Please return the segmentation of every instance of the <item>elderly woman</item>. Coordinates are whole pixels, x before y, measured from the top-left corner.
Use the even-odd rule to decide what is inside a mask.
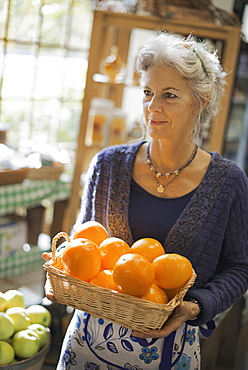
[[[65,337],[57,369],[133,369],[137,370],[176,369],[200,369],[200,354],[198,328],[232,305],[247,290],[248,282],[248,185],[246,175],[235,163],[221,157],[217,152],[209,153],[199,147],[202,133],[217,114],[226,78],[216,54],[208,50],[206,44],[195,42],[192,37],[185,38],[161,32],[152,37],[143,48],[137,60],[137,68],[140,72],[143,92],[143,108],[149,140],[106,148],[96,155],[90,166],[82,200],[81,212],[77,221],[77,225],[88,220],[96,220],[106,227],[110,235],[121,238],[130,244],[142,237],[151,237],[160,241],[164,246],[166,253],[179,253],[190,260],[197,274],[196,283],[189,290],[180,306],[176,308],[161,330],[157,331],[152,330],[147,335],[121,327],[113,323],[76,310]]]

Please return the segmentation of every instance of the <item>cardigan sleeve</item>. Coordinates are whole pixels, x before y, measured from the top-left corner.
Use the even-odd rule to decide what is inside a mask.
[[[200,325],[214,318],[219,313],[227,309],[241,296],[245,293],[248,288],[248,192],[247,177],[239,173],[239,177],[236,181],[236,185],[233,189],[234,195],[230,209],[229,216],[222,247],[218,268],[213,278],[200,288],[196,288],[192,287],[187,293],[185,299],[192,298],[196,299],[202,305],[202,310],[197,319],[193,321],[188,321],[192,325]]]
[[[83,187],[83,193],[81,199],[80,212],[78,216],[75,225],[73,226],[72,233],[78,225],[80,225],[85,222],[90,220],[94,220],[94,205],[95,197],[94,197],[97,178],[98,169],[99,165],[98,160],[98,155],[95,155],[91,161],[88,169],[86,175]]]

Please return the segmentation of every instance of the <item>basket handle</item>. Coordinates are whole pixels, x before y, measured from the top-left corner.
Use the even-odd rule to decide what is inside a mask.
[[[55,235],[52,241],[52,258],[55,259],[56,259],[56,255],[55,257],[57,247],[56,245],[58,240],[62,237],[66,240],[67,243],[71,242],[70,241],[70,239],[67,233],[65,232],[59,232],[59,233]]]

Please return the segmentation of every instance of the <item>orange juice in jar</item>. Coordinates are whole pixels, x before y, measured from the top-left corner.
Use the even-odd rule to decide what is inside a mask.
[[[126,139],[126,114],[122,109],[118,108],[117,107],[114,111],[111,121],[110,125],[109,144],[110,145],[122,144],[125,143]]]
[[[89,111],[87,125],[86,138],[85,142],[87,146],[103,147],[107,145],[108,137],[109,126],[111,118],[113,113],[114,107],[114,103],[112,100],[100,98],[93,98],[91,102],[91,107]]]

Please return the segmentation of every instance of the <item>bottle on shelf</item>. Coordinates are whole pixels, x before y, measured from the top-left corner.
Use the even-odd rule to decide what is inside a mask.
[[[113,101],[109,99],[97,98],[93,98],[91,102],[91,106],[88,114],[88,118],[86,134],[85,143],[88,146],[103,147],[108,145],[108,135],[110,122],[113,112],[115,105]]]
[[[125,64],[122,60],[119,55],[118,49],[116,45],[112,45],[111,48],[110,53],[102,62],[101,60],[100,68],[100,72],[104,75],[108,76],[109,80],[108,82],[115,83],[120,83],[124,81],[126,74],[126,68]]]
[[[126,142],[126,114],[123,109],[119,108],[116,108],[113,113],[113,115],[110,124],[109,141],[109,145],[111,145],[122,144]]]

